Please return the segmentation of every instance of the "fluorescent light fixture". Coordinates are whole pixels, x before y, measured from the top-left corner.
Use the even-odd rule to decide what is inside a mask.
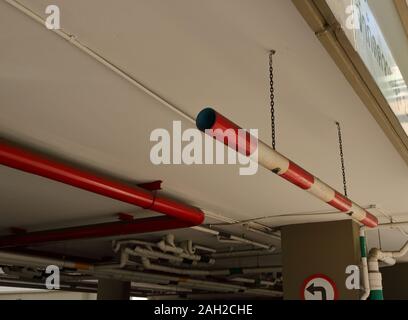
[[[408,86],[396,62],[383,34],[367,1],[363,0],[348,0],[344,1],[332,0],[326,0],[328,5],[340,23],[348,39],[372,76],[381,92],[387,101],[389,106],[400,122],[406,134],[408,135],[407,127],[402,124],[408,122]],[[352,11],[348,10],[352,7]]]

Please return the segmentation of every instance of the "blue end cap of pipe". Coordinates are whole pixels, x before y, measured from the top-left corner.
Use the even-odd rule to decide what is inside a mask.
[[[199,130],[204,131],[212,128],[216,120],[216,111],[209,107],[204,109],[197,115],[196,121],[196,125]]]

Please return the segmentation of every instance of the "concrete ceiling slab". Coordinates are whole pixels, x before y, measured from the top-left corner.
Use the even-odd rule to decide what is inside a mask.
[[[270,141],[268,61],[268,50],[275,49],[278,146],[279,151],[338,189],[342,188],[335,120],[342,123],[350,197],[362,205],[377,204],[396,216],[406,216],[408,205],[408,172],[405,164],[303,20],[290,1],[184,1],[138,1],[124,0],[119,3],[105,0],[71,1],[53,0],[60,7],[62,28],[189,114],[194,116],[205,106],[211,105],[243,127],[259,129],[260,136],[266,143]],[[68,43],[2,1],[0,8],[0,40],[4,45],[0,53],[0,134],[4,136],[128,181],[163,180],[166,192],[198,206],[235,219],[280,215],[267,220],[270,225],[337,219],[343,216],[285,217],[281,215],[299,212],[331,211],[329,207],[261,168],[255,176],[239,176],[238,167],[230,165],[202,166],[168,165],[155,167],[150,161],[150,133],[157,128],[171,129],[172,121],[180,120],[185,129],[193,126],[175,113],[152,99]],[[100,219],[115,210],[128,209],[120,204],[88,195],[46,181],[36,182],[31,178],[2,168],[0,212],[10,212],[2,215],[1,225],[45,226],[48,221],[64,223],[70,219]],[[44,10],[49,1],[43,0],[20,2],[44,17]],[[14,212],[9,207],[18,200],[15,189],[24,190],[24,200],[17,204]],[[52,194],[53,200],[40,202],[39,190],[44,194]],[[62,202],[64,207],[57,216],[55,211]]]

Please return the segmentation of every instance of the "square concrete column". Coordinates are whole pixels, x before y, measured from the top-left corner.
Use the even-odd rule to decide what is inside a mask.
[[[97,300],[130,300],[130,295],[131,283],[122,281],[107,279],[98,279],[98,287]]]
[[[283,281],[284,299],[297,300],[331,300],[332,298],[346,300],[358,300],[360,296],[360,290],[350,290],[346,288],[346,278],[350,275],[346,274],[346,266],[353,265],[359,266],[361,257],[359,243],[359,225],[350,220],[343,221],[290,225],[282,228]]]

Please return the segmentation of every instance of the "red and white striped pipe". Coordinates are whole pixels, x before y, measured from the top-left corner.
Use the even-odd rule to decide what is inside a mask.
[[[376,217],[323,182],[258,139],[252,136],[248,133],[242,135],[242,129],[237,125],[214,110],[210,108],[206,108],[199,113],[196,120],[196,124],[199,129],[232,148],[240,153],[250,157],[262,166],[306,191],[335,208],[347,214],[356,221],[369,227],[375,227],[379,224]]]

